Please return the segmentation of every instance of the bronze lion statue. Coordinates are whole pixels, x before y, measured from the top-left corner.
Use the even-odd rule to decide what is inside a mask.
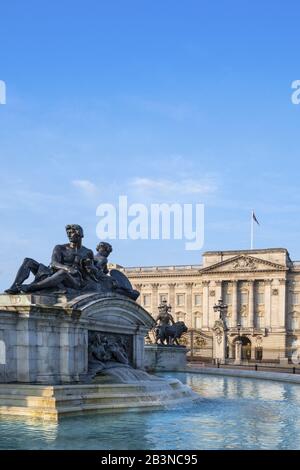
[[[179,346],[179,341],[178,341],[183,334],[184,333],[188,331],[187,327],[183,321],[179,321],[171,325],[164,325],[156,329],[156,336],[155,340],[156,344],[160,341],[160,344],[169,345],[173,345],[175,344]]]

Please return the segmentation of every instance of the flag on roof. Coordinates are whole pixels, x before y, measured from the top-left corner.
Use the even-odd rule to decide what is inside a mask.
[[[259,225],[260,225],[255,215],[254,210],[252,213],[253,220]]]

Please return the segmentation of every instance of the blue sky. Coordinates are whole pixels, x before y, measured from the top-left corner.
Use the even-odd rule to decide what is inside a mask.
[[[253,207],[261,226],[256,228],[255,243],[256,248],[286,246],[294,259],[300,259],[299,174],[299,149],[300,106],[291,103],[291,82],[300,78],[298,51],[300,40],[300,6],[298,1],[225,0],[211,1],[139,0],[33,1],[2,0],[0,7],[0,77],[7,85],[7,104],[0,106],[0,224],[0,289],[8,285],[23,257],[29,256],[48,264],[53,245],[65,241],[65,223],[81,223],[85,229],[85,245],[96,246],[96,207],[101,202],[116,203],[120,194],[127,194],[130,202],[188,202],[205,204],[205,241],[203,250],[239,249],[250,248],[250,212]],[[125,265],[180,264],[200,262],[201,252],[184,250],[184,241],[144,241],[116,240],[111,261]]]

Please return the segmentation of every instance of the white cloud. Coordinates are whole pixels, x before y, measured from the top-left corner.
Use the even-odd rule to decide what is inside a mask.
[[[94,197],[98,195],[98,189],[96,185],[92,182],[88,180],[73,180],[72,183],[75,187],[82,191],[84,195],[90,197]]]
[[[172,192],[183,194],[211,194],[216,192],[218,188],[216,182],[212,179],[207,178],[197,180],[193,179],[184,179],[180,181],[177,181],[165,179],[154,179],[141,177],[137,177],[131,181],[130,185],[140,190],[147,191]]]
[[[10,187],[6,186],[0,188],[0,210],[14,210],[22,208],[26,208],[26,210],[30,210],[34,212],[43,213],[51,207],[60,206],[67,204],[68,202],[67,198],[59,194],[52,194],[44,193],[26,188],[18,187],[15,188],[13,184],[10,184]]]

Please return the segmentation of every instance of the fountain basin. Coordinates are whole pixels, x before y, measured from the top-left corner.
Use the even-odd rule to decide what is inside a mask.
[[[135,411],[151,411],[176,406],[199,399],[199,395],[176,379],[151,380],[132,383],[104,384],[88,384],[56,385],[4,384],[0,384],[0,415],[10,415],[27,416],[56,421],[63,416],[92,413],[110,413]]]
[[[59,295],[0,295],[0,344],[2,352],[0,365],[0,415],[28,416],[57,421],[62,416],[86,413],[112,413],[124,411],[136,411],[155,410],[190,402],[199,398],[191,389],[176,379],[163,379],[147,374],[144,369],[144,338],[149,330],[154,326],[154,321],[150,314],[133,300],[116,293],[91,293],[70,298]],[[169,354],[171,350],[163,346],[164,351]],[[181,348],[177,348],[183,354],[187,353]]]

